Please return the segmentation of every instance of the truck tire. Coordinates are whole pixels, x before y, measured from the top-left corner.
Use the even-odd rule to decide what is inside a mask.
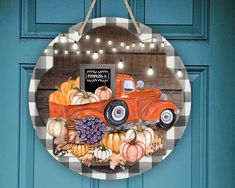
[[[114,126],[119,126],[125,123],[128,118],[129,114],[128,106],[127,106],[126,102],[125,102],[121,100],[113,100],[107,105],[104,111],[104,114],[105,118],[109,125]]]
[[[160,117],[158,125],[162,128],[168,129],[172,127],[174,124],[176,119],[176,115],[172,109],[166,109],[162,111]]]

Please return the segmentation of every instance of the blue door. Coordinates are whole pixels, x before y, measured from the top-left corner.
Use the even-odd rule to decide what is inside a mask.
[[[138,21],[143,23],[162,33],[173,45],[185,63],[191,81],[192,91],[192,110],[189,125],[182,139],[172,154],[163,162],[144,174],[128,179],[112,181],[94,180],[74,173],[61,165],[51,157],[34,134],[28,110],[28,87],[32,72],[36,62],[42,51],[55,36],[70,26],[83,20],[91,0],[0,0],[0,90],[1,94],[0,101],[1,132],[0,141],[1,146],[0,155],[0,188],[62,188],[66,187],[101,188],[153,188],[157,187],[172,188],[235,188],[235,125],[234,101],[235,91],[235,20],[234,1],[202,0],[130,0],[131,7]],[[110,16],[129,17],[122,0],[98,0],[92,15],[93,17]]]

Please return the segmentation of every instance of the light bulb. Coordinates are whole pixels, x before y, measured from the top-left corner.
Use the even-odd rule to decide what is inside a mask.
[[[76,41],[75,41],[72,47],[75,51],[76,50],[78,49],[78,45]]]
[[[98,52],[97,54],[97,50],[92,56],[93,59],[98,59],[99,57]]]
[[[150,48],[154,48],[155,46],[154,42],[153,44],[152,42],[150,45]]]
[[[54,50],[54,54],[58,54],[58,50]]]
[[[181,69],[180,68],[177,72],[177,74],[176,74],[178,78],[182,78],[183,77],[183,73]]]
[[[103,54],[103,50],[101,48],[99,51],[100,54]]]
[[[136,46],[135,43],[132,43],[132,47],[135,47]]]
[[[108,45],[112,45],[112,41],[110,39],[108,42]]]
[[[80,53],[80,51],[79,51],[76,52],[78,56]]]
[[[117,51],[116,48],[113,48],[112,51],[115,52]]]
[[[118,68],[121,69],[125,68],[124,67],[124,64],[122,60],[120,60],[118,64]]]
[[[148,75],[151,76],[155,73],[154,72],[152,66],[150,66],[147,72]]]
[[[68,53],[67,49],[66,51],[65,49],[64,54],[67,55]]]
[[[145,44],[141,42],[139,44],[143,49],[145,46]]]
[[[100,37],[99,39],[98,37],[96,40],[97,43],[100,43],[101,41]]]
[[[44,53],[47,54],[48,50],[46,49],[45,48]]]
[[[122,42],[119,44],[123,47],[125,44],[126,43]]]
[[[91,38],[89,37],[91,36],[87,35],[84,37],[88,40]]]
[[[163,41],[161,44],[161,47],[165,47],[165,43]]]
[[[90,50],[87,50],[86,53],[88,56],[90,54]]]
[[[153,39],[154,44],[155,43],[157,42],[157,38],[155,36]]]
[[[126,49],[129,50],[130,46],[128,45],[127,44]]]
[[[64,43],[66,42],[66,38],[64,34],[63,34],[61,38],[61,42]]]

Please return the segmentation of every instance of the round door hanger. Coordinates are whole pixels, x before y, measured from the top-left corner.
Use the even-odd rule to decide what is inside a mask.
[[[29,107],[32,120],[36,133],[49,153],[57,160],[65,166],[80,174],[99,179],[118,179],[127,178],[145,172],[166,158],[173,149],[184,132],[190,112],[191,100],[190,84],[187,73],[181,59],[167,40],[158,33],[152,33],[152,29],[142,24],[139,24],[142,33],[138,36],[130,20],[121,18],[96,18],[89,21],[82,36],[77,33],[82,23],[73,26],[66,32],[56,37],[43,52],[36,65],[31,80],[29,90]]]

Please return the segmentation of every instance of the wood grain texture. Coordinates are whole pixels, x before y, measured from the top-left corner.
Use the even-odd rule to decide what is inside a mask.
[[[79,56],[72,48],[73,43],[55,43],[53,47],[55,51],[58,50],[58,54],[54,55],[54,67],[45,74],[39,85],[36,97],[37,105],[39,113],[45,123],[49,117],[48,96],[55,90],[55,86],[60,86],[61,83],[65,81],[70,77],[75,80],[79,73],[79,68],[80,64],[116,64],[122,59],[125,65],[123,70],[117,69],[117,73],[132,75],[136,81],[141,80],[145,82],[144,88],[159,88],[169,96],[170,100],[176,104],[179,109],[181,109],[183,100],[182,89],[179,83],[170,70],[166,68],[166,54],[164,48],[160,47],[161,42],[157,41],[155,48],[150,48],[150,43],[146,43],[144,48],[140,47],[138,38],[127,30],[119,27],[99,27],[87,33],[90,37],[89,41],[84,37],[78,42],[80,54]],[[97,60],[93,60],[91,56],[86,54],[86,51],[89,50],[93,53],[101,48],[104,52]],[[156,73],[153,77],[148,77],[146,73],[150,65]],[[98,43],[95,42],[96,38],[100,38],[102,42]],[[110,46],[107,44],[110,39],[114,43]],[[113,47],[115,47],[117,51],[116,53],[111,52]],[[68,50],[69,54],[65,55],[63,50]],[[126,43],[124,47],[119,44],[122,42]],[[126,45],[129,45],[129,50],[126,49]],[[130,46],[135,43],[136,47]]]

